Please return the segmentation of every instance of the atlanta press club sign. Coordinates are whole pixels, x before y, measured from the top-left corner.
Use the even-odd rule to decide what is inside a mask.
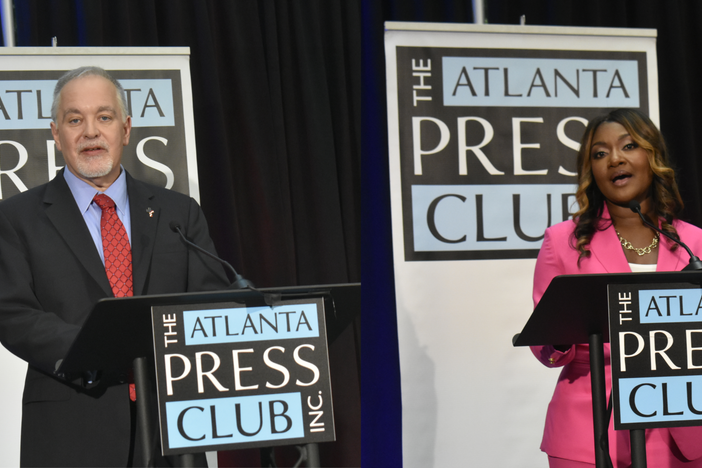
[[[164,454],[170,454],[331,441],[335,440],[323,299],[305,299],[282,301],[274,306],[252,306],[239,303],[154,307],[152,312],[161,429]]]
[[[702,425],[702,288],[689,284],[641,284],[637,285],[609,285],[609,309],[612,381],[615,422],[615,429],[634,429]]]
[[[546,227],[569,218],[575,209],[576,157],[580,139],[588,121],[608,108],[630,107],[649,112],[646,53],[569,50],[520,50],[476,48],[418,47],[396,46],[397,101],[397,139],[400,162],[402,214],[406,261],[536,257]]]

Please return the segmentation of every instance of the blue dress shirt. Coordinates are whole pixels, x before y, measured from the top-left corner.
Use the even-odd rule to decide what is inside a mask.
[[[102,209],[92,200],[96,194],[103,193],[111,198],[115,202],[117,215],[125,227],[131,246],[131,227],[129,202],[126,183],[126,175],[123,167],[121,167],[121,172],[117,179],[103,192],[99,191],[84,181],[75,176],[67,167],[64,171],[64,177],[69,187],[88,228],[97,250],[104,265],[104,254],[102,244],[102,240],[100,223],[102,214]]]

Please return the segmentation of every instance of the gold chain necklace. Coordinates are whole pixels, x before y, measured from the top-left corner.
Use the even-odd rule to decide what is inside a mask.
[[[651,244],[649,246],[642,248],[636,248],[627,240],[623,238],[619,232],[616,229],[615,231],[623,247],[626,249],[635,251],[639,256],[642,256],[649,253],[658,246],[659,238],[659,233],[656,232],[653,239]]]

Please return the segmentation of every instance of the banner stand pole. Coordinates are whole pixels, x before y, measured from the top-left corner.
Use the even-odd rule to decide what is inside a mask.
[[[321,465],[320,462],[319,448],[317,443],[311,443],[305,445],[306,456],[307,460],[306,466],[309,468],[320,468]]]
[[[151,438],[153,431],[153,423],[151,419],[150,411],[151,401],[149,389],[149,384],[150,380],[147,359],[143,357],[134,358],[133,364],[133,368],[135,388],[137,396],[136,400],[137,422],[137,435],[141,435],[141,447],[144,466],[154,466],[153,450]]]
[[[592,333],[589,338],[591,381],[591,385],[593,412],[593,419],[595,446],[595,459],[597,468],[603,468],[607,467],[607,458],[609,454],[608,435],[608,428],[606,422],[606,396],[604,368],[604,348],[602,335],[599,333]]]
[[[632,468],[647,468],[645,437],[645,429],[632,429],[630,432],[631,449],[632,461]]]

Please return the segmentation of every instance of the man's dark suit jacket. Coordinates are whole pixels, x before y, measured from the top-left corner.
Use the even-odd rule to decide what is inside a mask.
[[[55,365],[66,353],[90,310],[99,299],[113,295],[97,250],[61,172],[50,182],[0,202],[0,339],[6,348],[29,363],[24,390],[21,444],[21,463],[25,466],[127,466],[132,431],[128,386],[118,382],[103,382],[94,388],[87,389],[54,377]],[[168,225],[172,221],[179,223],[188,238],[211,252],[215,252],[202,211],[193,199],[178,193],[139,182],[127,174],[127,187],[131,213],[134,295],[159,294],[224,289],[229,283],[221,265],[187,247]]]

